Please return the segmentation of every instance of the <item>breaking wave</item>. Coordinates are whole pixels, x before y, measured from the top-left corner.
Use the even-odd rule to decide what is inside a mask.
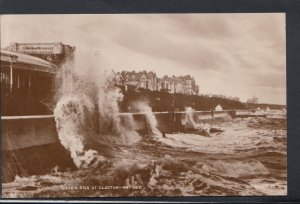
[[[54,113],[59,139],[61,143],[69,152],[75,164],[79,168],[85,168],[105,160],[96,150],[89,148],[89,144],[97,142],[106,144],[131,145],[137,142],[142,138],[137,131],[139,125],[134,119],[133,114],[120,114],[119,104],[123,99],[123,95],[120,89],[116,87],[112,83],[112,73],[102,72],[98,73],[97,77],[94,82],[89,81],[85,79],[74,81],[71,64],[67,64],[62,67],[62,84],[60,88],[60,96],[55,108]],[[160,136],[161,134],[157,127],[156,119],[151,108],[147,103],[137,101],[134,108],[139,112],[145,113],[146,125],[150,135],[156,136]],[[92,92],[89,90],[97,90]]]
[[[162,133],[158,130],[157,125],[157,121],[154,114],[153,115],[152,109],[149,105],[144,102],[139,102],[135,103],[135,105],[136,109],[137,108],[140,113],[144,113],[146,118],[146,125],[148,128],[148,133],[155,136],[161,137],[162,135]]]
[[[86,145],[89,141],[92,133],[94,135],[93,119],[94,105],[88,97],[84,95],[68,95],[61,98],[61,99],[57,104],[54,112],[56,124],[59,139],[62,145],[69,151],[72,158],[75,164],[79,168],[86,168],[104,159],[97,151],[91,149],[87,149]]]
[[[199,115],[195,114],[194,113],[195,110],[190,107],[186,107],[185,110],[185,115],[182,121],[182,124],[188,129],[201,129],[208,132],[210,127],[209,128],[209,124],[206,124],[199,121],[198,116]]]

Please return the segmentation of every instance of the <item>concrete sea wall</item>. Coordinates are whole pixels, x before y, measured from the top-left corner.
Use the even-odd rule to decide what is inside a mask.
[[[1,122],[2,150],[13,150],[31,147],[34,146],[49,144],[59,142],[58,139],[54,118],[50,116],[51,117],[20,117],[16,118],[10,117],[2,117]]]

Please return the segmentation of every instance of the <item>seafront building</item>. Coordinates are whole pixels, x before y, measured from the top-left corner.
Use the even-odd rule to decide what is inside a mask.
[[[75,48],[61,43],[12,43],[5,49],[1,49],[1,58],[0,62],[1,66],[1,103],[2,115],[6,116],[11,115],[31,115],[48,114],[50,105],[54,94],[55,84],[55,78],[61,64],[70,59],[71,61],[74,56]]]
[[[157,77],[155,73],[151,71],[152,72],[145,72],[147,71],[140,72],[130,71],[132,72],[123,71],[121,72],[116,73],[115,82],[118,85],[131,85],[136,87],[141,88],[152,90],[152,91],[157,90]]]
[[[155,91],[162,91],[172,93],[178,93],[192,95],[199,95],[199,86],[195,82],[194,78],[189,75],[181,76],[174,76],[170,77],[166,75],[164,77],[160,78],[157,77],[156,73],[152,72],[143,71],[139,72],[131,71],[124,71],[116,73],[115,82],[118,85],[131,85],[136,87],[150,90]]]
[[[6,49],[6,50],[25,54],[37,57],[48,61],[58,66],[60,66],[64,63],[67,58],[70,59],[74,57],[75,50],[74,46],[67,45],[60,42],[48,43],[19,43],[13,42],[15,43],[10,43],[10,44]]]

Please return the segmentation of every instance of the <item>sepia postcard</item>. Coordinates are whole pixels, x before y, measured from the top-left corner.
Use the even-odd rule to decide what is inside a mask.
[[[286,44],[285,13],[183,13],[179,14],[95,14],[1,15],[1,84],[2,198],[57,198],[102,197],[221,196],[287,196],[287,190]]]

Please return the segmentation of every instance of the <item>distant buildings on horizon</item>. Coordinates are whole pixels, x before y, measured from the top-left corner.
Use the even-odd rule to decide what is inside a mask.
[[[232,96],[229,97],[224,95],[218,94],[209,94],[209,97],[214,97],[226,99],[237,101],[240,101],[240,98],[238,97],[230,97]]]
[[[258,104],[259,102],[258,98],[257,97],[253,97],[253,98],[247,100],[247,103],[254,104]]]

